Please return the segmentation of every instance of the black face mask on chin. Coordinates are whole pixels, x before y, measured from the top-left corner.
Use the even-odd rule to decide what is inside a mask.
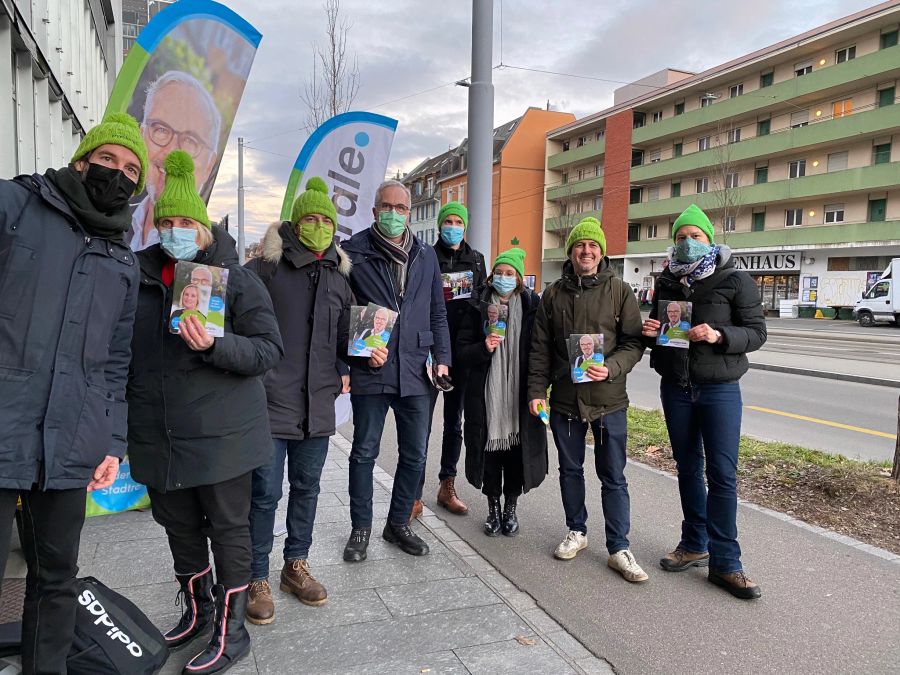
[[[128,178],[122,171],[89,162],[87,171],[83,179],[86,190],[91,202],[99,211],[107,214],[119,211],[127,206],[129,200],[136,190],[137,183]]]

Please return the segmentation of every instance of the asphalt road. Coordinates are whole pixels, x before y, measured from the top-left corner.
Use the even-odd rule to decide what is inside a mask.
[[[677,543],[680,519],[677,484],[670,478],[633,464],[627,470],[632,502],[632,550],[651,577],[648,583],[633,587],[607,569],[600,505],[599,482],[588,463],[586,470],[589,516],[589,548],[569,563],[552,559],[552,550],[566,532],[559,494],[555,446],[549,441],[550,473],[540,487],[521,498],[519,510],[522,530],[518,538],[487,538],[480,529],[487,510],[484,497],[460,477],[457,491],[470,507],[469,516],[452,516],[435,503],[440,447],[439,433],[432,437],[429,449],[425,501],[447,524],[595,654],[610,661],[618,673],[803,673],[896,672],[900,654],[900,566],[742,506],[738,517],[745,568],[763,586],[764,598],[753,603],[738,601],[708,583],[700,569],[674,575],[659,570],[656,560]],[[397,460],[393,418],[389,415],[378,464],[393,476]],[[352,438],[350,424],[340,430]]]

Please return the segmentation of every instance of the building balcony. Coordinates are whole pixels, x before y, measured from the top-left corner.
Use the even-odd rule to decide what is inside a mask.
[[[560,262],[565,261],[567,257],[564,246],[557,248],[548,248],[543,250],[543,262]]]
[[[756,232],[746,232],[730,233],[724,241],[730,248],[737,250],[757,249],[766,250],[802,250],[808,248],[846,244],[861,244],[880,245],[890,242],[900,241],[900,221],[870,222],[810,226],[782,227]],[[667,239],[652,239],[647,241],[629,242],[626,248],[626,255],[664,255],[671,242]]]
[[[752,113],[778,106],[781,102],[812,95],[845,85],[862,86],[863,81],[874,83],[900,68],[900,44],[835,65],[821,68],[801,77],[795,77],[760,90],[753,90],[744,95],[729,99],[648,125],[634,130],[632,136],[632,144],[641,147],[656,140],[671,136],[679,136],[692,129],[709,126],[721,121],[744,116],[750,117]]]
[[[723,160],[735,166],[740,162],[786,154],[803,150],[813,150],[817,147],[844,141],[854,141],[867,136],[893,133],[900,128],[900,106],[885,106],[868,111],[851,114],[821,122],[814,122],[807,126],[787,129],[769,135],[754,137],[726,146],[720,146],[721,153],[714,148],[633,168],[631,172],[631,182],[637,184],[649,184],[659,180],[695,173],[705,168],[715,167]]]
[[[741,206],[808,200],[815,197],[826,196],[833,201],[837,195],[856,192],[895,189],[900,175],[900,161],[881,164],[759,184],[739,187]],[[721,204],[714,191],[629,205],[628,221],[638,221],[679,214],[692,203],[705,210],[721,209]]]
[[[605,151],[605,138],[601,140],[587,143],[585,145],[565,151],[549,155],[547,159],[547,168],[551,170],[555,170],[561,167],[579,162],[583,162],[602,157]]]
[[[549,218],[545,219],[545,231],[552,232],[558,232],[573,228],[579,222],[583,219],[589,217],[593,217],[599,220],[601,219],[601,211],[597,210],[590,210],[576,214],[570,214],[562,216]]]
[[[551,201],[562,200],[581,195],[592,193],[597,193],[602,191],[604,180],[603,176],[577,181],[570,181],[566,184],[553,187],[547,190],[547,199]]]

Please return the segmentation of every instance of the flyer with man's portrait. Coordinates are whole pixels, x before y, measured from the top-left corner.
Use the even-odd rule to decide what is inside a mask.
[[[181,261],[176,264],[169,327],[170,333],[180,333],[180,321],[187,316],[195,316],[206,329],[211,337],[222,337],[225,333],[225,314],[228,270],[222,268]]]
[[[600,367],[604,365],[605,360],[603,348],[604,340],[603,334],[573,334],[568,337],[567,344],[570,366],[570,370],[573,383],[580,383],[593,382],[586,372],[592,366]]]
[[[685,301],[659,301],[659,319],[661,323],[657,344],[661,346],[683,348],[689,348],[690,340],[688,336],[691,326],[692,303]]]
[[[386,347],[399,314],[389,309],[372,303],[365,306],[351,306],[351,312],[350,331],[351,339],[348,344],[348,354],[352,356],[371,356],[374,350],[378,348]]]
[[[508,313],[508,306],[500,303],[484,303],[483,308],[483,326],[485,335],[496,335],[503,341],[506,336]]]

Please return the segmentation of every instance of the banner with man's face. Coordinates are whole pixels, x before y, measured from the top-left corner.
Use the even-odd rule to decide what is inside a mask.
[[[347,112],[331,118],[316,129],[303,146],[291,172],[281,212],[281,220],[288,220],[298,191],[302,189],[303,176],[319,176],[326,182],[338,215],[338,236],[345,239],[371,225],[375,193],[384,178],[397,123],[394,119],[367,112]]]
[[[153,224],[153,207],[164,186],[163,162],[170,151],[181,148],[194,159],[197,187],[204,200],[208,202],[234,119],[262,36],[255,28],[227,7],[210,0],[181,0],[158,13],[140,33],[118,76],[106,112],[128,112],[139,121],[148,150],[149,162],[146,191],[136,203],[128,242],[136,251],[158,242],[158,236]]]

